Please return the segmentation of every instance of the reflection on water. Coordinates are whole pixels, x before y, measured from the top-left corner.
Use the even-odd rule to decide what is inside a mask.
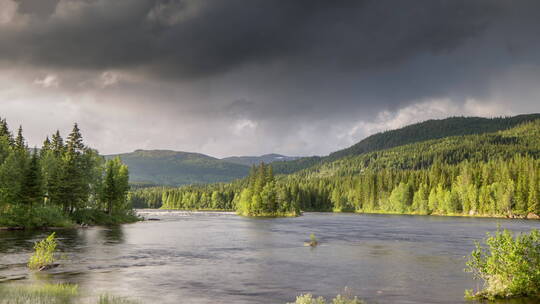
[[[63,258],[61,266],[46,273],[30,275],[25,266],[34,242],[45,237],[50,232],[0,231],[0,279],[21,278],[24,284],[40,281],[78,283],[84,294],[93,295],[105,292],[137,298],[147,303],[285,303],[294,299],[297,294],[309,292],[329,298],[346,288],[370,303],[464,303],[463,291],[477,285],[464,270],[465,257],[473,248],[473,241],[483,238],[486,232],[496,230],[498,225],[516,231],[527,231],[533,228],[540,228],[540,222],[519,220],[408,216],[398,216],[310,213],[298,218],[258,219],[241,218],[228,213],[153,212],[146,217],[162,219],[114,227],[93,227],[86,229],[58,230],[59,249]],[[315,248],[303,246],[313,232],[322,244]],[[534,301],[514,301],[505,303],[531,303]]]

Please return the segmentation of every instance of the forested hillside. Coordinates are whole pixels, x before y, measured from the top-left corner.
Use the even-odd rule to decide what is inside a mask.
[[[222,158],[223,161],[249,166],[258,165],[261,163],[265,163],[267,164],[272,163],[278,161],[290,161],[298,159],[300,157],[293,157],[277,154],[271,153],[273,154],[267,154],[259,156],[237,156]]]
[[[196,153],[180,152],[165,150],[137,150],[131,153],[129,153],[107,156],[110,158],[118,156],[125,163],[129,166],[131,181],[137,184],[141,184],[146,183],[151,184],[175,186],[189,184],[225,182],[244,177],[248,175],[249,167],[244,165],[236,164],[228,162],[202,154]]]
[[[220,182],[227,182],[248,176],[249,167],[262,163],[272,163],[275,174],[288,174],[343,158],[428,140],[460,135],[479,134],[504,130],[540,117],[540,113],[503,118],[497,118],[457,117],[440,120],[431,120],[394,130],[373,135],[346,149],[332,153],[328,156],[324,157],[315,156],[298,158],[285,156],[277,154],[268,154],[260,156],[248,156],[230,157],[219,159],[202,154],[164,150],[138,150],[134,152],[108,156],[113,157],[118,156],[130,167],[131,175],[131,183],[133,187],[164,186],[175,186],[191,184],[206,184]]]
[[[303,210],[332,211],[383,212],[422,214],[470,214],[496,216],[524,216],[528,214],[540,214],[540,183],[540,119],[503,131],[490,133],[449,137],[405,145],[389,149],[342,158],[332,162],[325,162],[291,175],[277,177],[275,184],[275,201],[279,204],[297,205]],[[184,187],[173,189],[154,189],[140,190],[133,194],[134,198],[153,195],[157,200],[161,192],[161,202],[164,208],[195,209],[201,208],[236,209],[241,198],[240,194],[250,183],[246,180],[240,180],[233,183]]]
[[[273,164],[274,168],[274,172],[284,174],[293,173],[305,169],[322,162],[330,162],[344,157],[357,155],[423,141],[454,136],[486,133],[509,129],[523,123],[532,121],[540,118],[540,114],[528,114],[511,117],[497,118],[463,117],[455,117],[439,120],[431,120],[411,125],[398,129],[375,134],[366,138],[358,143],[348,148],[332,153],[325,157],[309,157],[287,162],[277,162]]]

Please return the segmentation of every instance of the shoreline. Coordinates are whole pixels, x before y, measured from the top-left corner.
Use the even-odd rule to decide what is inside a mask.
[[[525,215],[502,215],[480,214],[462,214],[458,213],[454,214],[446,214],[434,213],[430,214],[414,213],[384,212],[386,211],[363,211],[353,210],[351,211],[301,211],[300,216],[304,213],[339,213],[362,214],[385,215],[398,215],[421,216],[453,217],[476,218],[493,218],[515,220],[539,220],[540,216],[532,213]],[[143,209],[136,209],[137,213],[142,213],[137,210],[144,210],[143,214],[146,212],[154,212],[158,213],[161,212],[165,214],[173,212],[198,213],[220,213],[230,215],[236,215],[244,217],[299,217],[297,216],[251,216],[241,215],[234,211],[228,210],[204,209],[150,209],[147,208]]]

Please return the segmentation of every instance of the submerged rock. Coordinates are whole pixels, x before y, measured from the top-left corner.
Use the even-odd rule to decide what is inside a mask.
[[[317,241],[310,241],[308,242],[304,242],[304,246],[308,246],[315,247],[320,243]]]
[[[55,268],[59,266],[61,264],[56,263],[52,263],[54,264],[45,265],[39,268],[38,271],[43,271]]]

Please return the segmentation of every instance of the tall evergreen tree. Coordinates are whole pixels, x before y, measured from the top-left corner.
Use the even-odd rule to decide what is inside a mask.
[[[22,184],[22,203],[28,206],[39,205],[43,200],[43,191],[41,174],[41,170],[38,157],[35,149],[30,159],[29,165],[27,166],[26,170]]]
[[[16,139],[15,140],[15,148],[18,150],[23,151],[27,150],[27,148],[25,140],[23,134],[23,130],[21,125],[18,130]]]

